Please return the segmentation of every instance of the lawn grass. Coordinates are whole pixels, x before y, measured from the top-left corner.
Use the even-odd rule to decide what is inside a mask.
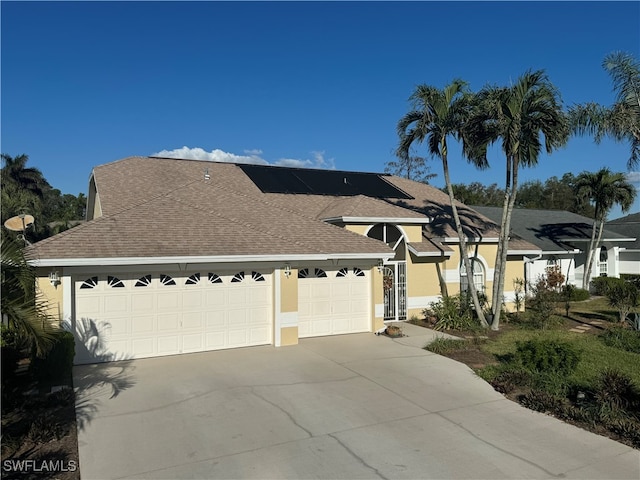
[[[515,352],[517,342],[535,339],[558,340],[570,343],[577,347],[580,352],[580,360],[576,370],[571,376],[571,380],[581,384],[589,384],[595,381],[605,370],[616,369],[629,376],[635,384],[640,386],[640,354],[625,351],[612,347],[606,346],[598,336],[590,334],[583,334],[570,332],[563,330],[540,331],[519,329],[508,331],[481,345],[481,350],[495,356],[500,356]]]

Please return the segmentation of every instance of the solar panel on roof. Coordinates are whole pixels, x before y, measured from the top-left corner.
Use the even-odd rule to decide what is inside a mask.
[[[303,169],[244,164],[239,166],[243,171],[263,193],[279,193],[347,196],[363,195],[375,198],[388,198],[409,199],[414,198],[385,180],[382,175],[373,173],[337,171],[333,170]]]

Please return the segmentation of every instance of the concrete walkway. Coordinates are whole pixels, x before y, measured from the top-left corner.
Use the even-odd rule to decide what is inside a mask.
[[[523,408],[501,396],[463,364],[421,349],[438,333],[405,324],[405,336],[397,339],[371,334],[360,334],[306,339],[291,348],[258,347],[80,367],[73,369],[78,398],[80,468],[82,480],[116,478],[181,479],[309,478],[328,479],[386,478],[427,479],[640,479],[640,451]]]

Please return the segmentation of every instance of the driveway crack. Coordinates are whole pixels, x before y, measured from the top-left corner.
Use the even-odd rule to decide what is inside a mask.
[[[351,455],[364,466],[373,472],[374,472],[377,477],[385,480],[389,479],[383,475],[379,470],[373,467],[367,463],[359,456],[344,443],[336,436],[333,434],[328,434],[328,436],[332,438],[336,441]]]
[[[314,436],[312,432],[303,426],[286,410],[276,403],[266,398],[262,395],[257,392],[255,388],[251,387],[251,392],[257,397],[276,408],[288,417],[292,423],[305,432],[310,438]]]

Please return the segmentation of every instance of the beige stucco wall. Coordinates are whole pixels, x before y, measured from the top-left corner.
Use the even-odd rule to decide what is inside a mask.
[[[372,279],[371,283],[372,287],[372,293],[371,297],[373,301],[371,306],[372,330],[374,332],[384,327],[384,321],[383,316],[376,316],[375,305],[384,305],[383,282],[383,275],[379,271],[377,267],[375,267],[370,270]]]
[[[290,276],[288,278],[282,270],[280,272],[280,279],[281,293],[280,304],[281,312],[298,312],[298,270],[292,268]]]
[[[48,277],[50,269],[38,269],[37,272],[36,286],[37,290],[42,296],[42,305],[47,314],[57,321],[62,321],[62,316],[63,288],[62,284],[58,284],[55,288],[50,282]],[[59,275],[62,276],[62,272],[58,270]]]
[[[291,327],[284,327],[280,329],[281,337],[281,346],[298,345],[298,326],[293,326]]]
[[[361,235],[366,236],[366,233],[371,226],[372,225],[366,224],[346,224],[345,223],[344,228],[350,231],[357,233]]]

